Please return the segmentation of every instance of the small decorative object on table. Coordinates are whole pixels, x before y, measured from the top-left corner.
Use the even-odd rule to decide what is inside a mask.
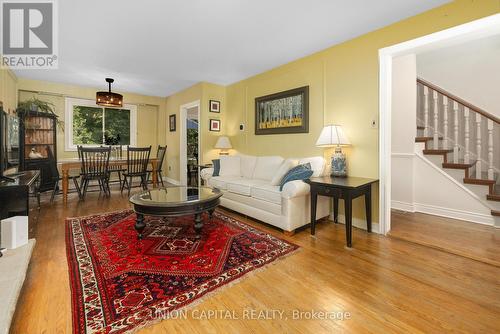
[[[326,125],[323,129],[316,143],[316,146],[321,147],[331,147],[335,146],[335,152],[332,156],[331,161],[331,176],[336,177],[347,177],[347,160],[345,154],[341,151],[341,146],[345,146],[350,145],[349,141],[342,130],[341,126],[337,125]]]

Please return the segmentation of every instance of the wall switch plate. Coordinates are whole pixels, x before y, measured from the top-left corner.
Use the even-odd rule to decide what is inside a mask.
[[[245,127],[245,126],[242,122],[239,126],[239,130],[242,131],[244,131]]]
[[[376,129],[378,128],[378,120],[376,119],[372,119],[371,121],[371,125],[370,123],[371,128]]]

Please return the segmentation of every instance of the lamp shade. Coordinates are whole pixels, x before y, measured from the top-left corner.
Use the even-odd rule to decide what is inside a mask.
[[[217,149],[231,149],[232,147],[231,143],[228,137],[224,136],[220,136],[217,141],[215,147]]]
[[[349,145],[351,144],[343,131],[341,126],[337,125],[326,125],[323,129],[315,145],[319,147],[340,146]]]

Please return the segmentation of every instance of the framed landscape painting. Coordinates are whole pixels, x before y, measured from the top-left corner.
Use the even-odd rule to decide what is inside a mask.
[[[309,105],[309,87],[307,86],[256,98],[255,101],[255,135],[278,134],[303,133],[309,133],[308,121]]]

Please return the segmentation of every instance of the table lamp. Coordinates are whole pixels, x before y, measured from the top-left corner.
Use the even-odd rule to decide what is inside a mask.
[[[220,136],[217,141],[215,145],[216,150],[217,149],[220,149],[220,151],[219,155],[229,155],[229,154],[228,150],[232,148],[231,142],[230,141],[228,137],[224,136]]]
[[[349,141],[342,130],[341,126],[337,125],[326,125],[323,129],[316,143],[316,147],[335,147],[335,151],[331,159],[331,176],[336,177],[347,177],[347,162],[345,154],[341,151],[341,146],[346,146],[351,145]]]

